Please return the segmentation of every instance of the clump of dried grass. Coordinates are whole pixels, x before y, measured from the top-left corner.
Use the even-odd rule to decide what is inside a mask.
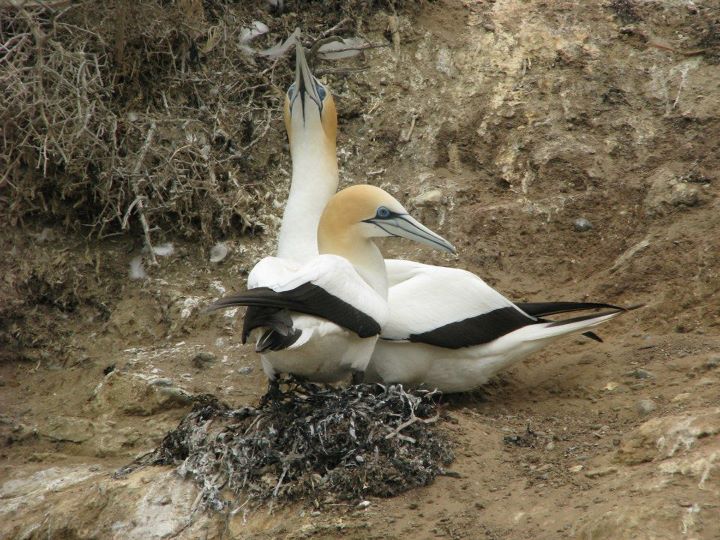
[[[41,6],[0,9],[3,50],[0,84],[6,106],[1,114],[5,133],[0,150],[5,165],[1,182],[10,186],[9,215],[16,220],[35,212],[64,218],[69,226],[79,221],[100,235],[141,223],[148,239],[153,226],[188,234],[199,230],[208,238],[213,231],[252,227],[265,189],[237,177],[248,159],[246,152],[268,131],[279,102],[270,73],[242,68],[252,60],[238,54],[227,59],[227,69],[214,74],[209,59],[212,33],[202,11],[193,11],[193,2],[163,5],[159,2],[120,1],[112,3],[82,3],[52,10]],[[243,21],[228,21],[223,30],[242,27]],[[263,99],[251,98],[260,91]],[[234,42],[230,34],[225,44]]]
[[[284,139],[279,114],[284,92],[293,75],[290,59],[253,56],[241,42],[241,31],[259,17],[271,28],[259,41],[267,45],[290,34],[296,26],[304,27],[309,43],[345,18],[349,27],[362,10],[360,2],[312,3],[300,14],[270,14],[267,1],[227,2],[216,0],[74,2],[17,0],[0,8],[0,112],[0,209],[16,224],[28,216],[40,215],[64,220],[67,226],[85,226],[98,237],[141,225],[148,243],[157,230],[194,237],[199,233],[207,240],[219,234],[243,232],[259,225],[276,186],[268,180],[267,171]],[[273,138],[268,145],[257,145],[269,135]]]
[[[435,393],[423,391],[407,392],[401,386],[357,385],[339,389],[292,382],[286,390],[273,398],[264,400],[258,408],[247,407],[234,411],[211,396],[201,396],[192,412],[167,436],[157,450],[119,473],[123,474],[141,465],[158,464],[176,464],[180,473],[200,485],[202,505],[217,510],[276,501],[304,500],[317,506],[345,501],[356,501],[368,496],[392,496],[412,488],[429,484],[454,459],[449,442],[435,426],[439,416],[435,408]]]

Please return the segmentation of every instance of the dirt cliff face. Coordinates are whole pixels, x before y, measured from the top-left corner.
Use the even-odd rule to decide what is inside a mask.
[[[220,263],[211,263],[205,246],[173,238],[174,252],[146,270],[147,280],[129,280],[128,267],[142,245],[123,236],[90,243],[55,224],[30,222],[8,230],[2,239],[5,306],[0,308],[0,337],[7,345],[0,358],[0,429],[6,443],[1,452],[0,527],[1,537],[136,538],[164,537],[325,538],[445,537],[456,538],[714,538],[720,535],[717,513],[720,416],[720,300],[720,203],[718,197],[720,149],[720,2],[614,0],[602,3],[501,0],[494,2],[431,2],[412,13],[374,12],[360,28],[371,40],[390,44],[368,53],[368,69],[358,74],[327,75],[340,115],[339,156],[343,183],[370,182],[389,190],[459,248],[457,261],[414,246],[387,245],[389,255],[468,268],[513,300],[588,300],[647,305],[601,328],[604,344],[570,338],[518,365],[476,394],[447,400],[447,430],[456,444],[454,470],[460,474],[392,499],[372,499],[369,506],[300,507],[225,517],[192,514],[195,489],[163,468],[145,469],[119,481],[108,475],[136,455],[152,448],[189,408],[190,393],[212,393],[236,406],[254,402],[266,388],[257,357],[239,341],[239,324],[233,316],[201,317],[197,309],[223,292],[242,287],[246,271],[272,247],[288,179],[289,162],[278,116],[263,154],[278,156],[267,162],[267,179],[279,186],[264,204],[266,234],[227,238],[230,254]]]

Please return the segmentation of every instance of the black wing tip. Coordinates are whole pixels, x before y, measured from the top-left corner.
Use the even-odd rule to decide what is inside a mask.
[[[243,306],[242,300],[237,299],[233,297],[226,297],[218,300],[210,304],[201,310],[200,311],[201,314],[207,314],[227,308]]]
[[[210,313],[222,309],[234,307],[258,305],[262,306],[274,303],[274,299],[279,295],[271,289],[263,287],[256,288],[233,294],[220,298],[204,308],[201,313]]]
[[[600,343],[603,343],[604,341],[599,335],[594,332],[590,331],[586,331],[582,335],[590,339]]]
[[[561,301],[557,302],[519,302],[515,304],[521,310],[531,316],[536,317],[541,317],[576,311],[585,311],[601,309],[609,309],[622,312],[635,310],[644,307],[646,304],[638,304],[626,307],[608,303],[588,302],[576,302]]]

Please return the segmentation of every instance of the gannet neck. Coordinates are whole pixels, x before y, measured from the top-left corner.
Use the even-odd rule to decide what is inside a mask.
[[[305,127],[294,126],[291,133],[290,146],[293,168],[291,186],[281,226],[277,253],[279,257],[304,262],[318,254],[317,230],[321,215],[327,203],[337,190],[338,184],[338,169],[336,157],[336,144],[334,138],[326,135],[318,121],[316,126],[310,118]]]
[[[328,231],[326,227],[321,226],[318,230],[318,246],[320,254],[331,254],[343,257],[352,264],[360,275],[382,298],[387,299],[388,289],[388,283],[384,259],[377,245],[370,239],[364,237],[358,232],[357,227],[350,227],[344,230],[336,231]]]

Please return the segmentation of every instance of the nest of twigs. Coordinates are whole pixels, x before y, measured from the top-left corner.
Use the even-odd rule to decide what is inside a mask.
[[[258,408],[246,407],[234,411],[210,395],[200,399],[190,414],[184,418],[176,430],[168,434],[158,449],[121,472],[132,470],[140,465],[176,464],[181,475],[194,481],[200,486],[202,506],[217,510],[230,509],[242,505],[302,499],[316,506],[344,501],[356,501],[368,496],[388,497],[432,482],[454,458],[449,443],[437,426],[436,393],[423,391],[407,392],[401,386],[357,385],[339,389],[295,382],[276,397],[264,400]]]
[[[0,210],[16,224],[31,216],[49,217],[98,236],[129,230],[143,231],[146,240],[171,233],[205,239],[260,228],[288,175],[278,180],[278,156],[285,140],[280,111],[284,94],[293,76],[292,52],[281,57],[252,55],[242,35],[258,20],[270,29],[256,43],[264,48],[286,38],[299,26],[303,31],[302,41],[308,46],[331,32],[348,34],[361,27],[363,14],[382,5],[357,0],[303,4],[302,9],[275,12],[267,1],[180,0],[110,1],[15,0],[0,4]]]

